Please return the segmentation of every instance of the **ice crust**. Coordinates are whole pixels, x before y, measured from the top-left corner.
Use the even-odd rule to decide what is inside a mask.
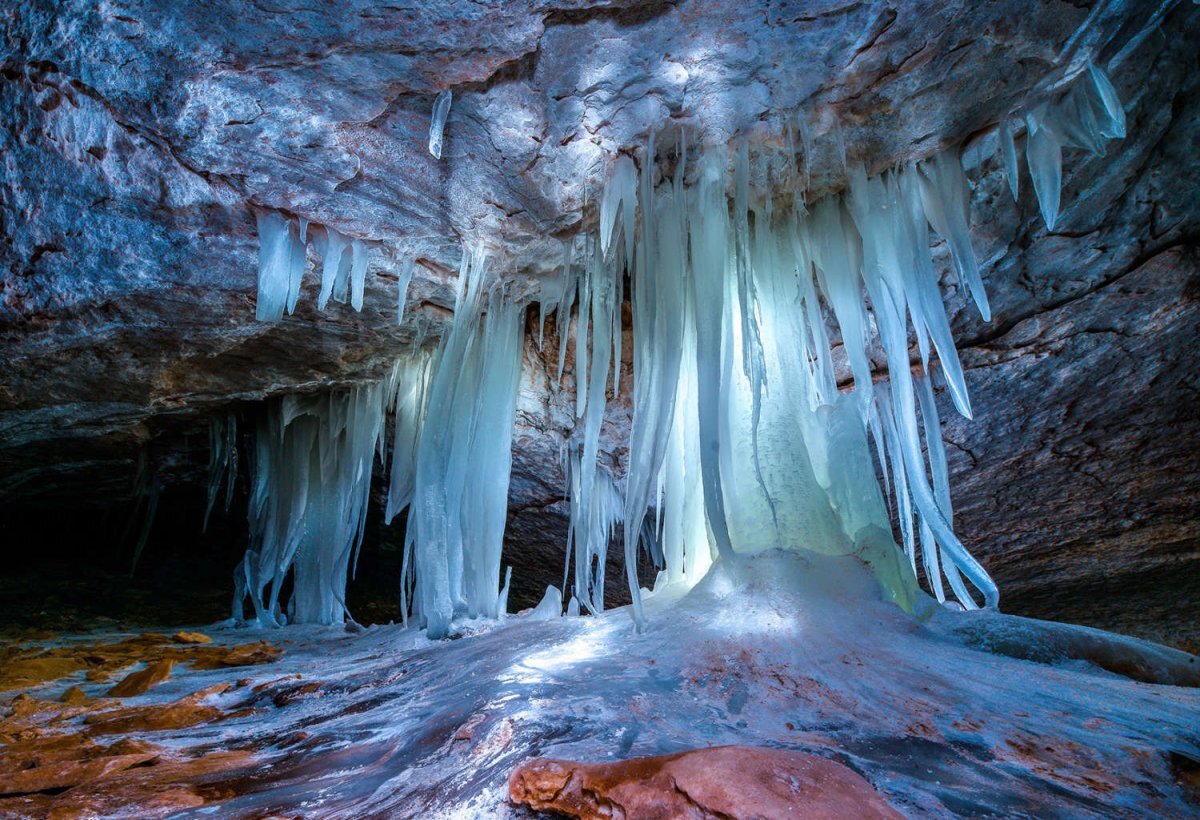
[[[1146,679],[1181,684],[1196,680],[1195,660],[1184,653],[1115,635],[993,613],[937,611],[923,626],[887,601],[872,573],[854,558],[770,551],[722,562],[689,591],[670,583],[645,599],[647,625],[640,634],[622,609],[591,617],[553,617],[560,604],[551,590],[547,608],[491,625],[463,622],[457,640],[434,643],[416,629],[378,625],[351,636],[342,628],[291,627],[282,659],[270,666],[206,670],[182,668],[142,698],[167,703],[221,682],[248,681],[206,701],[226,711],[226,719],[184,729],[155,732],[154,742],[199,755],[230,747],[253,750],[253,787],[202,809],[209,816],[307,815],[345,817],[515,818],[528,815],[507,804],[506,780],[517,765],[533,756],[592,761],[660,754],[711,745],[744,744],[836,755],[867,777],[891,804],[908,816],[1189,816],[1189,802],[1172,777],[1169,754],[1200,758],[1195,729],[1200,689],[1135,682],[1099,668],[1107,655]],[[260,630],[218,630],[216,641],[238,645],[265,637]],[[100,695],[111,684],[82,682],[88,695]],[[39,696],[55,700],[70,681]]]

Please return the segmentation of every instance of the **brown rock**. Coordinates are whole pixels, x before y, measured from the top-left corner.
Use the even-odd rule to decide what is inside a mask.
[[[714,817],[896,818],[900,817],[864,778],[839,763],[817,756],[786,750],[733,746],[685,751],[671,755],[633,759],[611,763],[584,763],[546,759],[532,760],[518,767],[509,780],[510,799],[540,811],[557,811],[576,818],[705,818]]]
[[[72,657],[59,657],[46,655],[19,659],[7,662],[0,669],[0,691],[37,685],[49,681],[55,680],[78,671],[84,664],[80,659]]]
[[[171,660],[162,660],[151,663],[143,669],[129,674],[107,692],[108,696],[115,697],[130,697],[145,693],[152,686],[162,682],[169,677],[175,662]]]
[[[235,646],[217,660],[217,666],[234,667],[254,665],[272,662],[283,652],[279,649],[263,641],[258,643]]]
[[[164,705],[150,705],[126,707],[89,716],[86,721],[94,734],[112,734],[183,729],[224,717],[222,709],[202,702],[209,696],[222,693],[231,686],[227,683],[219,683]]]
[[[71,686],[60,696],[60,701],[65,704],[72,705],[82,705],[88,701],[88,697],[79,686]]]
[[[207,644],[212,642],[212,638],[205,634],[197,632],[187,631],[181,631],[170,636],[173,642],[183,644]]]

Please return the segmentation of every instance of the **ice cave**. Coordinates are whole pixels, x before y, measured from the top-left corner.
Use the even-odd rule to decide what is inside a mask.
[[[1189,0],[524,0],[330,3],[139,0],[11,0],[0,20],[0,817],[627,818],[1194,817],[1200,814],[1200,101],[1200,3]]]

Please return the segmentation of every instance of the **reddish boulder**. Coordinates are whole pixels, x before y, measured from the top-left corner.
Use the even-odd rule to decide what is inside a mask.
[[[578,818],[709,818],[714,817],[895,818],[900,817],[864,778],[843,765],[818,756],[786,750],[736,746],[725,746],[608,763],[587,763],[537,758],[518,767],[509,779],[510,800],[543,811],[554,811]]]

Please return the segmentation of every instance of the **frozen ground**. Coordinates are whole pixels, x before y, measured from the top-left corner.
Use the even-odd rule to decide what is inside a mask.
[[[292,627],[265,634],[286,650],[279,662],[247,669],[178,672],[142,698],[167,702],[226,679],[244,681],[212,702],[242,715],[176,732],[147,733],[138,737],[198,754],[225,748],[254,749],[263,766],[232,786],[234,797],[195,811],[222,817],[297,811],[324,816],[527,816],[507,805],[507,776],[518,763],[536,755],[598,762],[727,743],[788,748],[830,757],[862,773],[900,811],[911,816],[992,814],[1078,817],[1115,814],[1185,816],[1197,811],[1179,781],[1200,759],[1200,689],[1138,682],[1080,659],[1081,654],[1143,678],[1195,682],[1195,658],[1153,645],[999,616],[941,611],[924,626],[881,598],[873,578],[857,560],[773,552],[718,566],[690,592],[668,588],[647,598],[648,627],[638,635],[626,610],[615,610],[597,618],[511,618],[490,628],[467,624],[456,640],[434,642],[401,627],[374,627],[354,635],[335,628]],[[263,638],[263,632],[215,631],[221,642]],[[1036,657],[1041,663],[992,653],[979,646]]]

